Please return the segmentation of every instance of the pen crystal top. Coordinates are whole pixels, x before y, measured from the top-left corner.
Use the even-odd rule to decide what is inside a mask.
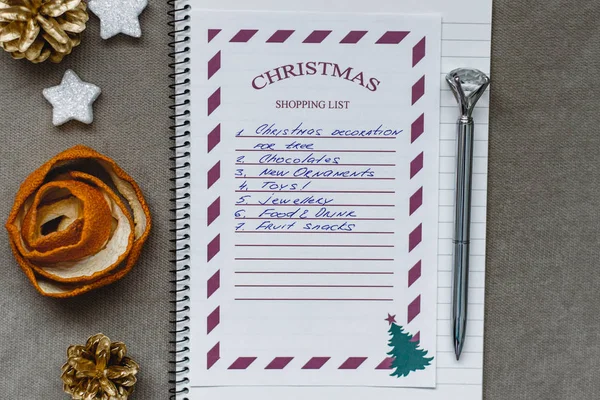
[[[463,68],[459,68],[449,72],[446,76],[446,80],[450,87],[461,109],[461,115],[470,118],[475,105],[488,86],[490,81],[488,76],[484,73],[476,69]]]

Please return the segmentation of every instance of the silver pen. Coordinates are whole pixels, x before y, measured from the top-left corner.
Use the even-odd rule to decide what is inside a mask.
[[[454,244],[453,261],[452,310],[454,347],[457,361],[459,360],[465,341],[467,318],[469,259],[470,232],[472,166],[473,158],[474,123],[472,115],[475,105],[488,86],[490,81],[488,76],[476,69],[459,68],[448,73],[446,79],[459,105],[460,116],[457,122],[456,186],[455,191],[455,215],[453,240]]]

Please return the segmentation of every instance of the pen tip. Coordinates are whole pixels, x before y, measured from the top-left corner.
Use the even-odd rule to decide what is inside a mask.
[[[459,361],[462,350],[462,343],[458,341],[455,341],[455,350],[456,360]]]

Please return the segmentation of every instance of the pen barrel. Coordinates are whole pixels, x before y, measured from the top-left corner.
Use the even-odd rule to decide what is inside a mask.
[[[473,135],[474,127],[472,118],[462,116],[458,123],[456,170],[455,215],[453,265],[453,319],[454,323],[453,330],[454,339],[460,350],[464,341],[466,329],[468,293],[469,257],[471,194],[473,147]]]
[[[454,234],[453,238],[455,243],[468,243],[470,239],[470,228],[471,194],[472,175],[474,128],[473,119],[469,117],[461,117],[458,122],[457,143],[455,199],[455,219]]]
[[[453,290],[452,314],[453,326],[453,337],[455,345],[459,354],[461,352],[466,334],[468,294],[469,255],[469,243],[457,243],[454,247],[454,262],[453,266],[454,270],[452,291]]]

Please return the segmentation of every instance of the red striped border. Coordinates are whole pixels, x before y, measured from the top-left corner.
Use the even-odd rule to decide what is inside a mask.
[[[306,362],[302,368],[303,369],[308,370],[319,369],[323,367],[330,359],[330,357],[313,357],[307,362]]]
[[[295,362],[295,368],[299,367],[304,370],[319,370],[327,367],[340,370],[359,370],[369,358],[360,356],[343,359],[339,365],[331,362],[332,358],[327,356],[318,356]],[[282,370],[289,367],[296,358],[289,356],[280,356],[272,358],[266,365],[256,362],[259,357],[252,356],[237,357],[227,368],[230,370],[244,370],[252,368],[261,368],[267,370]],[[219,342],[209,353],[208,358],[208,362],[212,367],[220,358]],[[373,368],[377,370],[387,370],[391,369],[392,357],[386,357],[378,364]],[[419,341],[419,332],[412,337],[411,341]]]
[[[206,248],[208,268],[212,273],[207,281],[206,286],[207,299],[211,298],[220,288],[220,271],[216,260],[221,248],[220,243],[220,234],[218,234],[207,243]],[[214,197],[214,199],[207,208],[206,213],[207,221],[206,223],[208,227],[215,222],[220,216],[221,209],[220,204],[220,196],[214,196],[215,186],[221,178],[221,172],[220,161],[217,161],[207,172],[207,190],[213,189],[207,194]],[[207,335],[214,335],[214,331],[219,325],[221,320],[220,315],[220,306],[216,304],[216,307],[207,315],[206,320]],[[219,144],[221,139],[221,125],[217,124],[207,135],[207,154],[211,154]],[[218,72],[221,68],[221,51],[217,51],[210,59],[207,64],[207,80],[210,81]],[[221,104],[221,90],[219,86],[207,99],[207,116],[210,116],[218,110]],[[207,369],[210,369],[220,358],[220,342],[216,341],[212,348],[207,352]],[[208,29],[208,41],[211,42],[222,30]]]
[[[390,45],[395,45],[399,44],[409,35],[410,31],[386,31],[382,35],[372,39],[375,44]],[[304,37],[299,37],[300,43],[311,44],[321,44],[331,36],[332,30],[314,30]],[[247,43],[256,40],[255,37],[259,30],[255,29],[240,29],[229,39],[229,43]],[[279,44],[284,43],[290,39],[296,32],[295,30],[282,29],[273,31],[264,42]],[[342,44],[356,44],[362,41],[369,31],[356,30],[348,32],[339,43]],[[424,57],[425,47],[425,43],[413,47],[413,66]],[[220,29],[208,29],[208,42],[210,43],[221,31]]]
[[[277,370],[284,369],[293,359],[293,357],[276,357],[264,368],[267,369],[273,369]]]
[[[220,358],[220,344],[218,341],[207,353],[207,369],[210,369]]]
[[[423,227],[420,215],[417,211],[423,206],[423,186],[419,185],[415,192],[409,197],[409,216],[413,222],[413,228],[408,237],[408,249],[409,253],[413,252],[418,247],[422,240],[423,234]],[[411,125],[411,132],[410,137],[411,145],[416,146],[419,138],[426,133],[425,126],[425,114],[421,113]],[[411,89],[411,103],[413,107],[420,107],[418,102],[425,94],[425,76],[421,76],[414,84]],[[412,67],[414,68],[426,57],[426,37],[424,37],[412,47]],[[421,295],[419,292],[407,307],[407,325],[416,320],[421,313]],[[422,265],[422,260],[419,258],[413,266],[408,270],[407,283],[407,287],[411,287],[417,283],[421,277]],[[418,150],[417,154],[410,163],[409,170],[411,181],[423,169],[424,161],[424,153]],[[411,340],[418,342],[420,339],[420,331],[417,330]]]
[[[221,31],[221,29],[208,29],[208,42],[210,43]]]
[[[410,33],[406,31],[389,31],[385,33],[377,40],[376,44],[398,44]]]
[[[410,253],[418,247],[422,240],[423,232],[423,226],[418,216],[417,211],[423,206],[423,186],[419,186],[413,194],[409,197],[408,214],[412,219],[413,223],[413,227],[408,236],[408,252]],[[417,141],[425,132],[425,114],[421,113],[411,124],[410,137],[410,142],[413,146]],[[411,87],[411,105],[414,107],[419,107],[418,102],[425,94],[425,76],[421,76]],[[423,37],[412,49],[412,67],[415,68],[426,55],[426,37]],[[424,167],[424,152],[419,151],[409,164],[409,174],[410,180],[414,179]],[[419,316],[421,309],[421,294],[419,293],[407,306],[407,324],[409,324]],[[407,288],[412,287],[421,277],[422,260],[420,259],[408,270],[407,283]],[[391,369],[393,358],[387,356],[374,368],[378,370],[387,370]],[[379,40],[385,42],[393,42],[393,39],[398,39],[400,35],[385,35]],[[420,341],[420,331],[417,331],[412,337],[411,341]]]
[[[258,30],[244,29],[238,32],[231,38],[230,42],[235,43],[247,43],[258,32]]]
[[[358,370],[369,357],[347,357],[336,369],[342,370]],[[308,370],[318,370],[323,368],[331,359],[331,357],[313,357],[305,361],[301,369]],[[267,370],[281,370],[286,368],[294,359],[294,357],[275,357],[263,368]],[[257,359],[257,357],[238,357],[227,369],[245,370],[251,367]]]
[[[340,44],[356,44],[369,32],[367,31],[350,31],[340,42]]]
[[[265,42],[268,43],[284,43],[294,32],[294,30],[278,30]]]
[[[409,35],[409,31],[387,31],[377,38],[375,44],[399,44]],[[301,41],[306,44],[317,44],[325,42],[331,35],[331,30],[314,30]],[[229,39],[229,43],[248,43],[257,35],[258,29],[241,29]],[[320,370],[332,359],[326,356],[316,356],[305,361],[300,368],[306,370]],[[425,76],[421,76],[411,88],[411,103],[414,107],[425,94]],[[265,43],[278,44],[284,43],[294,36],[295,30],[277,30],[266,39]],[[424,36],[412,49],[412,67],[416,67],[426,55],[426,40]],[[207,135],[207,155],[219,145],[221,137],[221,125],[217,124]],[[207,63],[207,80],[211,80],[221,68],[221,51],[217,51]],[[207,116],[214,114],[221,105],[221,90],[219,86],[207,99]],[[218,233],[207,245],[207,260],[209,268],[220,251],[220,237]],[[409,200],[409,216],[413,216],[423,204],[423,187],[419,187]],[[340,370],[355,370],[361,367],[368,357],[348,357],[336,368]],[[220,269],[213,267],[214,272],[207,281],[207,298],[213,296],[220,287]],[[280,356],[272,359],[264,368],[268,370],[282,370],[292,363],[295,357],[284,357]],[[410,233],[408,239],[409,252],[413,251],[422,241],[422,224],[418,223]],[[239,357],[227,368],[231,370],[245,370],[254,365],[257,357]],[[338,44],[357,44],[366,37],[369,31],[349,31]],[[207,315],[207,335],[213,333],[220,323],[220,305]],[[407,306],[407,323],[411,322],[420,315],[421,299],[420,294]],[[207,209],[207,226],[211,225],[220,215],[220,199],[218,195]],[[411,125],[411,143],[415,142],[425,131],[423,113]],[[220,179],[220,160],[207,171],[207,186],[210,190]],[[424,164],[424,153],[420,152],[410,163],[410,179],[414,178],[422,169]],[[220,358],[220,344],[218,340],[207,353],[207,369],[211,368]],[[408,288],[420,280],[422,263],[420,259],[408,272]],[[386,370],[391,368],[392,358],[386,357],[374,369]],[[221,33],[221,29],[208,29],[207,35],[209,44]],[[419,341],[420,331],[413,335],[412,341]]]
[[[238,357],[228,368],[228,369],[233,370],[244,370],[248,368],[256,359],[256,357]]]

